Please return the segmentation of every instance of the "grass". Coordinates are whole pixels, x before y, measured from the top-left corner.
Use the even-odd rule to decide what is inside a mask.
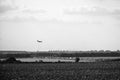
[[[96,62],[88,63],[90,62],[86,63],[23,63],[9,64],[11,63],[7,64],[0,64],[0,80],[120,80],[120,62],[116,62],[118,61],[114,62]]]

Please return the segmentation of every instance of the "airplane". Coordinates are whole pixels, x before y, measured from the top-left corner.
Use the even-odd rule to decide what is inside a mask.
[[[41,43],[43,41],[37,40],[37,42]]]

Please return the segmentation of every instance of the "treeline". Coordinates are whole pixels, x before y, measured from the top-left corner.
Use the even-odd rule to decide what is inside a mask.
[[[71,53],[69,54],[65,53],[61,53],[61,55],[59,56],[64,57],[120,57],[120,53],[112,52],[110,53]]]
[[[0,51],[0,58],[6,58],[13,57],[20,58],[24,58],[31,57],[32,53],[25,51]]]
[[[63,51],[59,52],[61,51],[58,52],[53,52],[55,51],[50,52],[52,51],[38,52],[28,52],[24,51],[22,52],[18,51],[17,52],[15,51],[14,51],[10,52],[12,51],[8,52],[10,51],[4,52],[6,51],[0,51],[0,58],[5,58],[12,57],[19,58],[23,58],[38,57],[120,57],[120,51],[116,51],[106,52],[84,52],[86,51],[82,52],[67,52]]]

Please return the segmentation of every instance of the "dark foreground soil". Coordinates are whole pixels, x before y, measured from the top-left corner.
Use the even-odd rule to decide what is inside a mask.
[[[116,62],[101,62],[85,63],[10,63],[0,64],[0,80],[120,80],[120,62],[116,61],[118,62],[114,61]]]

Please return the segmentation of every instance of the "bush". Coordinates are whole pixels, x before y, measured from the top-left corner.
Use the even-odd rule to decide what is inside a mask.
[[[77,57],[75,58],[75,62],[79,62],[80,59]]]
[[[13,57],[10,57],[8,58],[4,61],[3,62],[7,63],[11,63],[22,62],[15,59],[17,58]]]

